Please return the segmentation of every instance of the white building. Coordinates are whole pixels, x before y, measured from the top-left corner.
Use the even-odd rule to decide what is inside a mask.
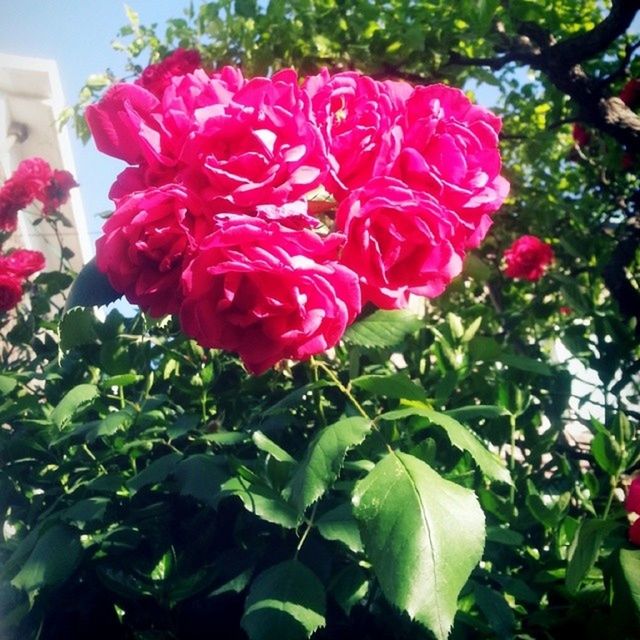
[[[9,177],[21,160],[35,156],[43,157],[54,169],[64,169],[77,176],[67,129],[60,130],[56,119],[65,106],[57,64],[52,60],[14,56],[0,53],[0,182]],[[70,263],[77,272],[93,256],[93,247],[88,234],[87,225],[79,189],[74,187],[69,201],[61,209],[66,218],[74,225],[70,228],[60,226],[63,244],[74,252],[75,256]],[[55,269],[59,262],[59,243],[48,224],[33,225],[36,215],[28,211],[20,213],[18,230],[11,238],[4,249],[15,246],[41,251],[45,256],[48,269]]]

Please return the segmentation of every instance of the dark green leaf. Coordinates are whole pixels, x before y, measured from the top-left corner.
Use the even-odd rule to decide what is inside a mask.
[[[62,350],[67,350],[75,347],[89,344],[93,344],[97,342],[97,334],[95,328],[95,316],[91,310],[79,307],[76,307],[71,309],[63,315],[59,328],[60,336],[60,346]]]
[[[326,540],[339,541],[346,545],[350,550],[356,553],[361,552],[363,549],[358,525],[353,515],[352,505],[349,503],[345,503],[325,513],[314,522],[320,533]]]
[[[349,327],[344,336],[345,340],[356,345],[366,347],[392,347],[398,344],[409,334],[421,328],[425,323],[407,310],[393,310],[389,311],[379,310]]]
[[[355,378],[351,381],[352,385],[368,391],[372,394],[392,398],[414,400],[426,400],[426,393],[422,387],[412,381],[406,374],[400,372],[398,373],[383,375],[366,375]]]
[[[95,385],[89,384],[80,384],[71,389],[61,400],[51,413],[51,417],[54,423],[61,429],[65,426],[84,409],[98,397],[99,391]]]

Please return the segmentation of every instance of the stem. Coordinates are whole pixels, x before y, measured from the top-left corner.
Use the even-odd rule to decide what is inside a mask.
[[[107,470],[91,451],[85,442],[81,446],[82,450],[96,463],[100,471],[106,475],[108,473]]]
[[[310,532],[314,525],[314,519],[316,514],[318,502],[316,501],[314,505],[305,530],[302,535],[296,548],[294,559],[297,559],[298,555],[308,536]]]
[[[316,412],[319,418],[322,427],[326,427],[327,423],[326,418],[322,404],[322,397],[318,388],[313,388],[313,395]],[[313,382],[315,383],[319,382],[318,367],[318,363],[311,356],[310,361]]]
[[[516,418],[512,413],[510,416],[510,445],[509,468],[512,478],[512,483],[510,487],[510,502],[513,508],[515,508],[515,481],[513,481],[513,474],[515,467],[515,458],[516,436]]]

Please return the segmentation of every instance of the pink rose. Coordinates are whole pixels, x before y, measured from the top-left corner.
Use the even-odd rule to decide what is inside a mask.
[[[61,206],[67,202],[71,188],[79,186],[70,172],[62,170],[54,170],[48,183],[43,190],[41,198],[44,214],[48,214],[58,210]]]
[[[334,235],[323,239],[313,232],[287,229],[276,223],[246,216],[231,216],[221,228],[209,237],[184,273],[183,282],[185,297],[180,314],[183,331],[204,346],[237,352],[251,373],[260,374],[284,358],[303,360],[335,345],[360,309],[360,293],[357,277],[353,272],[336,262],[338,247],[342,240]]]
[[[627,512],[640,514],[640,476],[636,476],[629,486],[625,502],[625,508]]]
[[[16,230],[17,226],[17,217],[19,212],[32,202],[33,196],[28,186],[11,178],[4,183],[0,189],[0,231],[10,233]]]
[[[394,129],[394,124],[400,113],[400,106],[413,89],[406,83],[383,83],[355,72],[343,72],[331,76],[325,68],[319,75],[307,77],[302,88],[311,98],[315,118],[326,140],[331,165],[327,187],[338,199],[342,198],[351,190],[361,186],[374,176],[385,174],[400,150],[399,131]]]
[[[501,127],[500,119],[483,108],[472,104],[462,91],[439,84],[417,87],[407,101],[405,114],[401,121],[404,136],[402,148],[391,173],[413,188],[427,191],[433,195],[447,208],[456,212],[467,229],[467,247],[477,247],[491,225],[490,215],[498,209],[508,194],[509,184],[500,174],[501,162],[497,138]]]
[[[269,78],[255,78],[249,81],[236,93],[228,104],[214,104],[196,111],[199,127],[185,144],[181,158],[186,167],[180,178],[187,186],[200,194],[217,211],[249,212],[258,204],[280,205],[297,200],[320,185],[327,168],[326,150],[320,133],[311,121],[308,97],[298,89],[296,74],[291,70],[284,70]]]
[[[4,256],[0,256],[0,272],[13,276],[19,279],[23,279],[28,277],[34,273],[43,269],[45,265],[45,257],[41,252],[37,251],[22,249],[17,249]]]
[[[114,213],[106,222],[103,228],[103,235],[96,243],[97,267],[105,273],[114,289],[125,294],[128,299],[155,317],[178,312],[182,299],[180,284],[183,269],[193,256],[199,240],[212,230],[212,223],[196,211],[196,204],[183,188],[177,185],[167,185],[161,188],[138,192],[120,200]]]
[[[389,309],[406,307],[410,293],[430,297],[440,295],[453,278],[461,272],[463,247],[456,246],[456,232],[461,225],[455,213],[447,210],[430,194],[414,190],[395,178],[381,177],[374,179],[353,193],[340,204],[336,217],[336,226],[347,238],[340,260],[360,276],[364,302],[369,301],[381,308]]]
[[[20,162],[12,176],[12,180],[21,183],[24,187],[31,195],[31,200],[36,199],[42,200],[45,188],[49,183],[53,176],[53,172],[49,164],[42,157],[31,157]]]
[[[119,83],[110,87],[98,103],[87,108],[85,117],[94,139],[97,148],[104,153],[123,160],[131,164],[136,164],[150,157],[154,160],[160,153],[160,140],[162,129],[158,109],[160,103],[157,97],[142,87],[132,84]]]
[[[136,84],[141,86],[160,98],[174,76],[184,75],[193,71],[197,68],[201,66],[201,58],[198,50],[187,50],[182,48],[178,48],[158,63],[151,64],[145,68],[140,77],[136,80]]]
[[[2,273],[0,273],[0,312],[5,312],[10,310],[18,304],[22,297],[22,283],[20,279],[15,276]]]
[[[511,278],[519,278],[531,281],[536,281],[542,277],[547,267],[554,260],[554,254],[551,246],[532,235],[524,235],[515,240],[512,244],[504,253],[504,257],[506,262],[505,275]]]

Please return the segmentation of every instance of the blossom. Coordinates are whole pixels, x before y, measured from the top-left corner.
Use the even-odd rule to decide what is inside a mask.
[[[183,275],[184,299],[180,312],[182,330],[204,346],[237,352],[249,370],[255,374],[260,374],[284,358],[303,360],[335,345],[361,308],[361,303],[357,275],[336,261],[341,238],[334,235],[323,238],[309,230],[292,230],[275,223],[247,216],[231,216],[204,244]]]
[[[6,255],[0,257],[0,272],[13,276],[19,279],[23,279],[43,269],[45,265],[45,257],[40,251],[21,249],[16,249]]]
[[[60,206],[66,203],[69,197],[70,190],[78,185],[73,176],[70,172],[62,170],[54,170],[50,179],[42,191],[40,198],[43,204],[43,213],[47,214],[58,210]]]
[[[636,476],[629,486],[625,502],[625,508],[627,512],[640,514],[640,476]]]
[[[142,73],[135,83],[143,87],[158,97],[161,97],[165,89],[171,82],[173,77],[187,74],[195,70],[201,66],[201,58],[198,50],[190,50],[179,48],[157,63],[148,65]]]
[[[303,89],[311,98],[314,116],[325,138],[331,163],[327,188],[338,198],[342,198],[352,189],[363,186],[371,177],[387,173],[390,165],[397,156],[400,149],[400,130],[393,126],[400,115],[403,91],[408,95],[414,89],[406,83],[383,83],[355,72],[343,72],[330,76],[328,70],[324,69],[320,73],[305,80]]]
[[[20,279],[14,275],[4,273],[0,273],[0,312],[5,312],[10,310],[16,306],[21,299],[23,294],[22,287],[22,283]]]
[[[509,248],[505,251],[504,256],[506,262],[505,275],[511,278],[520,278],[531,281],[535,281],[541,278],[547,267],[554,260],[554,254],[552,249],[549,245],[533,235],[524,235],[515,240]]]
[[[33,200],[32,195],[27,185],[11,178],[4,183],[0,189],[0,231],[12,233],[17,227],[17,218],[19,211],[26,207]]]
[[[212,222],[196,213],[197,201],[178,185],[167,185],[134,193],[120,200],[114,213],[103,226],[103,234],[96,243],[96,260],[98,268],[106,274],[112,286],[119,292],[125,294],[129,301],[136,304],[155,317],[178,312],[182,299],[180,283],[184,267],[193,256],[199,240],[212,230]]]
[[[36,199],[43,200],[45,189],[52,179],[53,173],[52,168],[43,158],[35,156],[21,161],[12,175],[12,179],[21,184],[30,195],[30,201]]]
[[[584,126],[579,123],[574,123],[572,129],[572,136],[577,145],[581,147],[586,147],[591,140],[591,134]]]
[[[406,102],[406,107],[400,123],[403,134],[402,149],[393,166],[392,175],[402,180],[410,187],[430,193],[445,207],[457,213],[466,230],[466,247],[476,247],[485,236],[492,222],[490,217],[501,205],[508,194],[509,184],[501,174],[501,161],[498,146],[498,136],[501,126],[500,119],[482,107],[472,104],[462,91],[440,84],[416,87]]]
[[[363,302],[369,301],[381,308],[388,309],[406,307],[410,293],[430,297],[440,295],[453,278],[461,272],[464,241],[455,236],[461,225],[457,215],[444,208],[431,194],[411,189],[395,178],[380,177],[372,180],[341,203],[336,215],[336,228],[347,236],[340,261],[359,274],[363,293]]]
[[[619,95],[620,99],[631,109],[634,109],[640,105],[640,79],[636,78],[632,78],[624,86]]]

